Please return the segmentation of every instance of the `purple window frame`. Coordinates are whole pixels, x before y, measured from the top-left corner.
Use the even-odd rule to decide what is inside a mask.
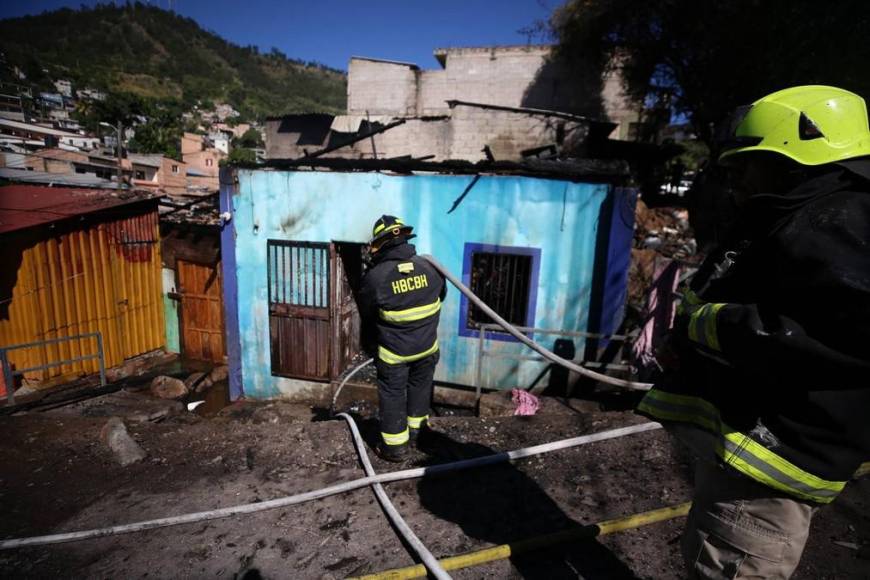
[[[506,246],[468,242],[464,244],[463,259],[462,282],[466,287],[471,288],[471,275],[472,257],[474,253],[506,254],[527,256],[531,257],[530,282],[526,313],[526,319],[522,326],[533,327],[535,323],[537,295],[540,268],[541,248]],[[459,336],[474,338],[479,338],[480,330],[468,328],[469,301],[463,293],[461,297],[459,328]],[[508,342],[518,342],[517,339],[503,331],[486,331],[486,338],[490,340],[498,340]],[[524,333],[530,336],[534,333]]]

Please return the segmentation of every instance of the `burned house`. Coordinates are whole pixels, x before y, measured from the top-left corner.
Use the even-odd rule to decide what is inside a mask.
[[[99,350],[97,334],[102,345],[104,366],[109,367],[121,364],[125,359],[161,348],[165,343],[161,287],[157,198],[128,192],[28,185],[0,186],[0,236],[4,253],[4,266],[0,280],[0,344],[5,348],[20,344],[39,343],[33,347],[10,350],[4,354],[12,370],[45,367],[23,375],[26,380],[42,384],[98,371],[98,357],[89,358]]]
[[[552,56],[552,46],[519,46],[440,49],[434,52],[441,69],[423,70],[415,64],[354,56],[349,64],[347,114],[335,116],[317,113],[270,118],[265,126],[266,156],[271,159],[301,158],[312,154],[351,158],[423,158],[438,161],[449,159],[480,160],[517,160],[528,157],[555,156],[564,151],[574,153],[587,137],[585,132],[592,123],[607,128],[602,137],[627,140],[637,133],[640,107],[623,94],[618,77],[597,71],[579,80],[575,70],[569,71]]]
[[[231,396],[304,398],[345,371],[361,348],[361,325],[355,297],[364,270],[363,254],[374,220],[384,213],[399,215],[415,226],[417,253],[433,255],[503,316],[521,327],[540,329],[539,340],[553,342],[548,330],[610,333],[619,326],[625,294],[635,199],[634,190],[622,186],[626,179],[625,164],[591,161],[514,164],[481,164],[351,160],[324,160],[305,168],[299,166],[227,170],[222,179],[221,210],[232,217],[223,227],[221,242]],[[530,385],[541,372],[543,363],[525,360],[524,346],[497,329],[481,327],[489,321],[453,289],[443,305],[439,337],[441,360],[435,379],[447,385],[505,388]],[[574,347],[581,352],[587,346],[580,337]]]

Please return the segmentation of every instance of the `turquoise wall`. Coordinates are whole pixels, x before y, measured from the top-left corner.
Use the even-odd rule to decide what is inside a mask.
[[[535,327],[586,331],[600,211],[604,202],[617,190],[606,184],[593,184],[517,176],[482,176],[452,213],[447,213],[475,176],[463,175],[398,175],[304,171],[238,170],[238,185],[230,196],[233,216],[230,224],[234,248],[223,248],[224,256],[234,250],[238,303],[237,312],[227,312],[228,317],[238,317],[239,341],[241,379],[246,397],[269,398],[290,390],[294,381],[271,375],[266,257],[268,240],[368,242],[372,224],[381,214],[396,214],[415,227],[417,253],[431,253],[456,275],[461,276],[465,242],[539,248],[541,253]],[[459,336],[460,293],[451,286],[443,308],[439,335],[441,359],[435,379],[466,385],[474,384],[478,339]],[[529,385],[543,368],[542,363],[486,358],[484,387],[505,389]],[[528,349],[515,342],[487,340],[488,350],[529,354]],[[553,337],[539,336],[534,338],[552,347]]]

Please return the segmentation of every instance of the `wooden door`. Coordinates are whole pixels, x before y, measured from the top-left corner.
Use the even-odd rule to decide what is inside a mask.
[[[360,288],[362,269],[362,244],[350,243],[333,243],[334,297],[333,312],[335,340],[333,340],[334,349],[332,375],[333,379],[343,373],[351,363],[353,359],[361,350],[361,321],[356,296]]]
[[[334,276],[331,271],[330,246],[326,243],[268,240],[267,259],[272,375],[312,380],[328,380],[330,375],[332,334],[331,299],[330,282]]]
[[[180,314],[182,349],[183,356],[190,359],[222,363],[225,359],[224,322],[223,310],[221,272],[220,264],[208,265],[199,264],[177,259],[178,290],[180,297]]]

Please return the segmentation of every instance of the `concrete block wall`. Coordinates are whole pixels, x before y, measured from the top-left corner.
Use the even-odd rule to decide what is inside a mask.
[[[297,158],[303,154],[301,148],[296,144],[300,135],[298,132],[279,132],[282,121],[279,119],[267,119],[263,132],[266,153],[266,157],[270,159],[284,159]]]
[[[501,50],[461,49],[448,53],[446,65],[447,81],[455,88],[456,98],[464,101],[514,107],[523,107],[523,97],[527,89],[534,81],[537,73],[543,65],[549,49],[526,50],[522,49],[512,50],[505,49]]]
[[[431,161],[441,161],[448,158],[450,147],[451,121],[447,119],[432,120],[414,119],[409,119],[406,123],[383,133],[374,136],[375,146],[379,158],[395,157],[407,155],[414,157],[435,156]],[[357,143],[353,147],[340,150],[342,157],[367,158],[373,158],[371,139],[366,139]]]
[[[348,74],[348,114],[394,115],[401,116],[415,116],[417,108],[417,74],[420,70],[415,65],[377,61],[359,58],[351,58]]]
[[[374,136],[375,146],[379,159],[409,155],[415,157],[434,155],[433,161],[460,159],[476,162],[485,159],[484,146],[489,146],[496,160],[520,160],[522,150],[555,143],[559,124],[564,124],[567,138],[576,138],[586,128],[585,124],[554,117],[460,105],[453,108],[451,118],[434,120],[410,119],[404,124]],[[329,155],[333,157],[356,158],[373,158],[372,139],[364,139],[351,146],[339,150]]]
[[[449,155],[451,159],[466,159],[475,162],[486,158],[482,148],[488,144],[496,160],[519,160],[523,150],[556,142],[556,136],[559,124],[564,124],[566,133],[570,135],[583,128],[579,123],[554,117],[458,105],[454,108],[451,120],[452,130],[452,137]]]

